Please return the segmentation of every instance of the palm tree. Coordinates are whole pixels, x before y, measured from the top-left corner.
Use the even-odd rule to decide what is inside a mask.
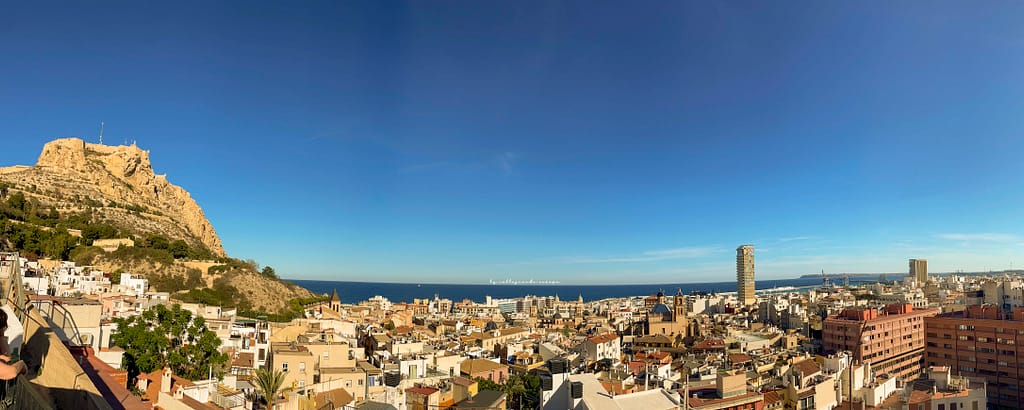
[[[281,391],[285,376],[284,372],[272,369],[270,370],[262,369],[256,369],[254,381],[259,392],[266,402],[268,409],[272,408],[274,400]]]
[[[518,404],[520,409],[523,407],[523,401],[527,391],[525,383],[521,375],[516,374],[510,376],[508,381],[503,386],[503,392],[507,394],[509,402],[514,404]]]

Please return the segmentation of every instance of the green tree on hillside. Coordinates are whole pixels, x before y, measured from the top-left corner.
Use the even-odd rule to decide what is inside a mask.
[[[146,237],[145,242],[145,246],[150,248],[164,250],[168,250],[170,247],[170,242],[167,238],[160,235],[151,234]]]
[[[19,192],[10,195],[7,199],[7,205],[12,208],[19,211],[24,212],[28,204],[28,203],[23,193]]]
[[[81,226],[82,237],[86,245],[91,245],[94,240],[101,239],[109,239],[118,237],[119,233],[117,228],[108,224],[94,224],[79,220],[69,220],[69,224],[73,226],[76,224]]]
[[[171,242],[168,249],[172,255],[176,259],[182,259],[186,258],[190,256],[191,247],[183,240],[179,240]]]
[[[208,329],[202,316],[193,318],[191,313],[177,305],[170,308],[163,305],[158,305],[138,315],[128,318],[114,318],[119,328],[111,336],[111,343],[121,347],[125,350],[124,360],[126,369],[133,378],[142,373],[147,373],[168,366],[174,374],[189,379],[201,379],[207,377],[210,370],[218,374],[227,361],[227,356],[218,351],[221,342],[214,332]]]
[[[72,236],[65,231],[51,233],[40,241],[40,247],[44,254],[52,258],[60,260],[68,260],[70,252],[78,243],[78,239]]]

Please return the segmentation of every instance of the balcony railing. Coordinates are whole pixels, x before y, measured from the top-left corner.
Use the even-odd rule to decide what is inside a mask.
[[[71,346],[86,346],[92,344],[92,335],[84,335],[80,334],[78,327],[71,312],[63,305],[52,300],[46,299],[40,299],[27,302],[34,308],[47,320],[49,326],[56,331],[61,340]]]
[[[6,381],[0,381],[0,410],[16,409],[31,410],[48,410],[54,408],[51,404],[41,396],[34,386],[23,376],[18,376],[17,378]]]

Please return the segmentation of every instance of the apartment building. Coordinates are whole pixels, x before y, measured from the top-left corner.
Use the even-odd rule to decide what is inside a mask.
[[[315,366],[317,358],[304,346],[290,343],[273,343],[271,347],[271,353],[266,364],[270,369],[279,370],[285,373],[285,379],[282,385],[286,387],[291,387],[303,391],[308,386],[314,383]]]
[[[925,361],[929,366],[948,366],[954,374],[969,377],[984,378],[987,382],[988,403],[997,408],[1024,408],[1024,333],[1024,308],[1016,308],[1011,314],[994,305],[969,306],[964,312],[947,313],[925,319],[926,338]]]
[[[852,352],[855,361],[861,363],[870,363],[877,373],[888,373],[904,381],[916,379],[921,373],[924,350],[924,319],[939,314],[939,309],[915,309],[911,304],[892,304],[882,307],[848,308],[825,319],[823,325],[823,347],[827,354],[846,350]]]

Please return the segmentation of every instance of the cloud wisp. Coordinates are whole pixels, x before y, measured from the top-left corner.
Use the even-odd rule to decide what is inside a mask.
[[[967,242],[1017,242],[1021,241],[1021,237],[1017,235],[1002,233],[943,233],[943,234],[934,235],[940,239]]]
[[[504,152],[497,156],[496,159],[497,164],[500,170],[502,170],[504,174],[509,175],[514,171],[514,168],[519,158],[518,154],[514,152]]]
[[[499,154],[473,160],[447,160],[421,163],[405,166],[397,169],[398,173],[403,174],[442,171],[440,170],[467,172],[475,172],[488,171],[496,169],[506,176],[514,174],[520,162],[522,155],[516,152],[507,151]]]

